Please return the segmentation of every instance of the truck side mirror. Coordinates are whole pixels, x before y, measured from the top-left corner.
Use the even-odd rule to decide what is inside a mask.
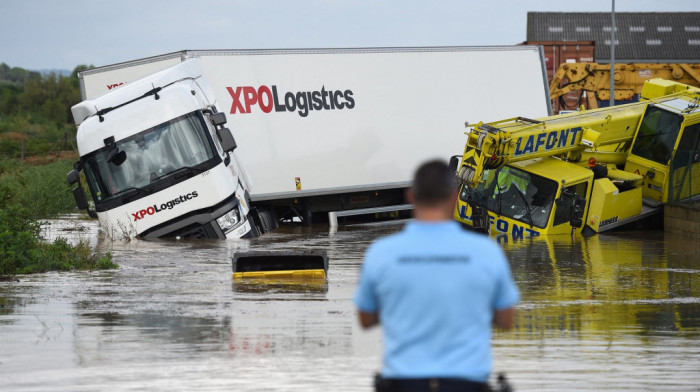
[[[461,161],[462,156],[457,155],[450,157],[449,165],[449,169],[454,173],[456,173],[459,167],[459,165]]]
[[[76,169],[72,170],[67,174],[67,180],[69,184],[69,185],[73,185],[77,183],[80,179],[80,176],[78,170],[74,170]]]
[[[555,203],[558,208],[560,208],[566,205],[567,203],[563,196],[559,197],[561,198],[555,199]]]
[[[209,116],[211,123],[215,126],[221,126],[225,124],[226,124],[227,120],[225,115],[222,111],[217,113],[213,113]]]
[[[217,134],[220,140],[222,148],[226,152],[230,152],[234,150],[237,146],[234,138],[229,128],[222,128],[217,130]]]
[[[567,207],[571,206],[573,202],[578,198],[578,195],[569,188],[564,188],[561,193],[560,197],[554,201],[557,207],[561,208],[562,207]]]
[[[584,213],[586,204],[586,199],[577,197],[574,202],[570,223],[572,227],[576,227],[577,228],[582,226],[583,222]]]
[[[76,205],[77,205],[78,209],[82,210],[86,210],[88,207],[88,203],[86,199],[85,193],[80,185],[78,185],[72,190]]]

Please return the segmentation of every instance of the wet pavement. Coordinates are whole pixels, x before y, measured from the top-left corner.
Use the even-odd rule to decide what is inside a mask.
[[[378,330],[366,332],[359,329],[351,301],[365,249],[375,238],[400,230],[402,223],[351,226],[330,234],[325,227],[286,227],[256,240],[193,240],[111,241],[99,235],[95,221],[55,220],[47,235],[89,240],[101,252],[111,251],[120,268],[113,271],[56,273],[20,276],[20,282],[0,282],[0,389],[41,391],[148,390],[333,391],[370,391],[371,374],[380,368],[381,336]],[[657,232],[645,231],[604,235],[573,241],[567,237],[503,244],[524,299],[519,305],[515,331],[494,334],[495,371],[506,372],[517,391],[605,390],[610,391],[698,391],[700,383],[700,246],[697,241]],[[232,283],[230,259],[237,250],[327,250],[330,262],[327,284],[257,286]]]

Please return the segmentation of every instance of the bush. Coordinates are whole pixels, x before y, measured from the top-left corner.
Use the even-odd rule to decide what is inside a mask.
[[[41,272],[58,270],[63,271],[78,269],[82,270],[105,269],[112,269],[118,266],[112,262],[112,255],[108,253],[102,257],[98,257],[92,253],[90,246],[87,242],[81,242],[76,245],[71,245],[63,238],[59,238],[50,243],[43,241],[40,235],[42,223],[36,220],[33,213],[27,210],[23,205],[19,203],[19,199],[9,186],[0,182],[0,276]]]
[[[14,195],[18,203],[27,207],[29,215],[33,218],[42,218],[64,213],[75,211],[76,206],[72,194],[72,188],[67,184],[66,175],[72,168],[72,160],[63,160],[43,166],[33,166],[21,165],[18,161],[6,160],[0,166],[0,183],[4,183]]]
[[[56,101],[47,101],[42,106],[48,115],[40,113],[36,114],[20,113],[0,117],[0,156],[11,158],[17,158],[21,156],[23,142],[25,156],[39,155],[57,151],[71,150],[76,130],[74,125],[63,123],[50,119],[47,115],[56,117],[64,115],[58,111],[62,110]]]

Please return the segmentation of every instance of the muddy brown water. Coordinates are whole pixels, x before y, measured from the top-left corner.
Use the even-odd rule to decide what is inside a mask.
[[[114,271],[53,273],[19,276],[19,282],[0,282],[0,390],[65,391],[119,390],[370,391],[371,374],[381,366],[381,333],[377,330],[366,332],[359,329],[351,300],[366,247],[376,238],[400,230],[402,223],[351,226],[330,234],[326,228],[284,228],[256,240],[200,241],[161,240],[125,242],[111,241],[101,236],[95,222],[67,218],[54,221],[47,235],[89,240],[99,252],[111,251],[120,268]],[[651,231],[605,234],[585,240],[563,238],[502,244],[511,262],[513,274],[523,296],[514,330],[494,334],[495,371],[506,373],[517,391],[700,391],[700,246],[697,241]],[[326,284],[260,286],[233,284],[230,259],[237,250],[321,249],[327,251],[331,266]]]

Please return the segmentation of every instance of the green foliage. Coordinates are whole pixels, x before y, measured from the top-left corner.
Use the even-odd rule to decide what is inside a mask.
[[[17,202],[26,207],[26,211],[32,218],[42,218],[62,213],[71,212],[76,208],[71,189],[66,180],[66,175],[72,168],[72,161],[64,160],[42,166],[31,166],[21,165],[17,160],[5,160],[0,165],[0,183],[12,191]]]
[[[0,116],[4,115],[8,115],[16,112],[19,108],[19,101],[18,96],[23,90],[22,86],[15,85],[11,84],[3,84],[0,80]]]
[[[71,141],[74,140],[75,127],[69,124],[52,121],[42,113],[36,114],[23,113],[6,116],[0,120],[0,156],[4,155],[7,158],[20,158],[22,144],[24,142],[25,156],[45,155],[52,151],[71,149]],[[56,110],[56,104],[49,103],[41,108],[54,117],[62,115],[62,109]]]
[[[52,242],[46,242],[40,237],[42,223],[33,218],[33,213],[24,206],[14,192],[7,184],[0,182],[0,276],[51,271],[56,271],[106,269],[113,269],[118,267],[112,261],[110,252],[100,258],[93,254],[88,242],[81,242],[76,245],[71,245],[63,238],[59,238]]]
[[[72,161],[64,160],[43,166],[27,166],[17,160],[8,158],[19,157],[23,148],[26,155],[44,155],[48,152],[68,149],[75,136],[75,130],[69,108],[80,101],[77,72],[88,67],[78,66],[70,78],[52,74],[43,77],[38,73],[10,67],[2,62],[0,66],[0,276],[58,270],[62,271],[78,269],[106,269],[117,268],[109,252],[100,258],[93,254],[87,241],[72,245],[63,238],[48,242],[41,238],[42,223],[36,219],[75,210],[71,189],[66,180],[66,173],[72,169]]]
[[[30,77],[37,77],[41,75],[37,72],[24,70],[24,69],[16,67],[11,67],[4,62],[0,64],[0,84],[12,84],[21,86]]]
[[[80,102],[81,98],[77,73],[92,66],[78,65],[69,77],[53,74],[43,76],[38,73],[17,68],[11,68],[3,62],[0,66],[0,157],[19,158],[24,144],[25,155],[44,154],[51,151],[69,150],[74,139],[76,130],[70,110],[72,106]]]

